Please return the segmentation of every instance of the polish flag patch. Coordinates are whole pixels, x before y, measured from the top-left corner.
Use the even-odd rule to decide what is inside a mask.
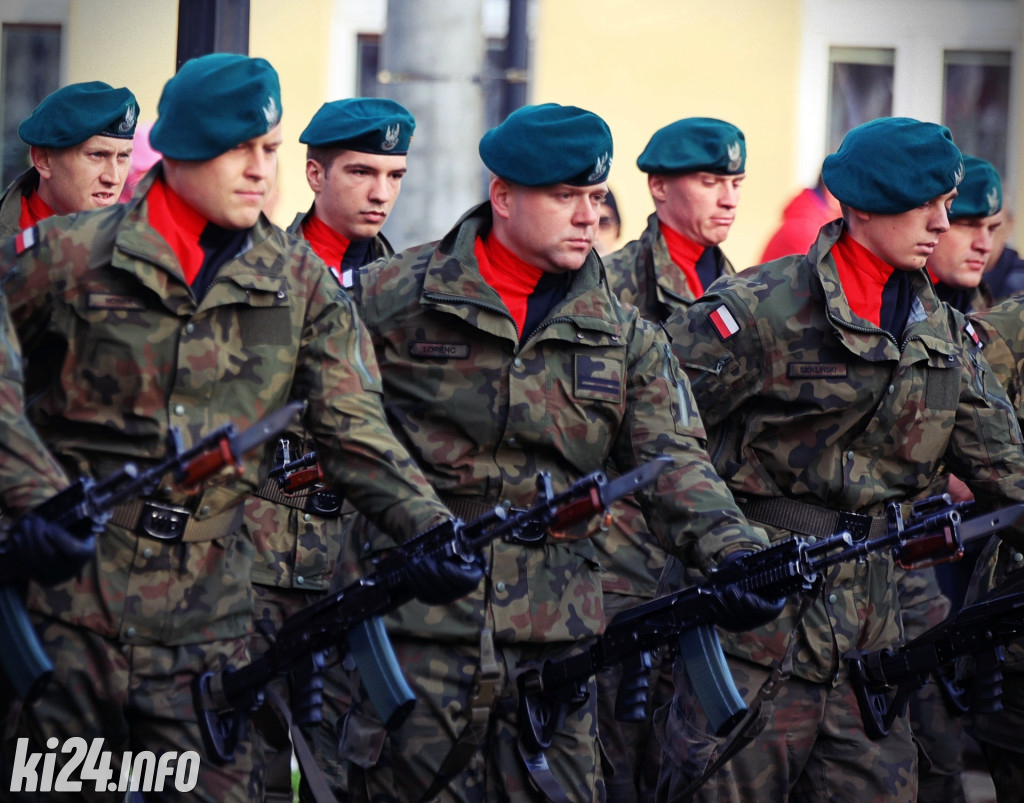
[[[23,230],[16,236],[15,244],[16,254],[20,255],[29,249],[35,246],[37,240],[36,229],[34,226]]]
[[[983,344],[980,337],[970,321],[967,321],[963,327],[965,332],[977,348],[982,348]]]
[[[739,325],[733,315],[725,305],[721,305],[709,314],[709,318],[719,335],[721,339],[725,340],[737,333],[740,329]]]

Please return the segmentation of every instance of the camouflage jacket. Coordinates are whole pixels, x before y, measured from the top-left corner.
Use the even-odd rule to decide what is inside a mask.
[[[445,518],[447,513],[387,426],[381,401],[379,374],[370,341],[348,297],[307,245],[291,239],[263,218],[250,230],[249,247],[221,267],[202,299],[194,296],[170,247],[148,223],[146,195],[163,166],[156,166],[127,205],[42,221],[19,249],[14,239],[0,245],[0,275],[28,362],[46,359],[52,370],[28,411],[45,444],[71,474],[104,477],[130,459],[144,466],[165,454],[169,426],[179,427],[185,445],[229,422],[242,429],[296,397],[307,401],[306,421],[330,481],[347,489],[350,499],[380,526],[402,538]],[[250,628],[252,544],[238,530],[210,540],[187,543],[158,541],[112,525],[98,542],[97,558],[80,579],[46,589],[32,588],[29,601],[35,610],[131,643],[183,644],[240,636]],[[161,500],[190,508],[198,522],[234,508],[260,483],[262,456],[245,458],[242,478],[210,487],[192,498],[169,488],[159,494]]]
[[[250,495],[245,502],[245,524],[252,538],[256,551],[253,569],[253,582],[268,586],[293,588],[308,591],[327,590],[345,539],[346,527],[344,517],[324,517],[306,508],[296,507],[310,498],[308,490],[290,504],[274,501],[258,494]],[[286,435],[292,445],[292,459],[297,458],[312,448],[308,432],[291,432]],[[302,222],[313,212],[299,213],[286,231],[292,237],[302,239]],[[390,256],[394,250],[381,235],[374,240],[374,252],[377,257]]]
[[[588,472],[610,466],[624,471],[661,453],[676,459],[651,493],[641,495],[654,533],[690,564],[707,569],[733,550],[765,545],[764,532],[748,526],[707,459],[702,426],[686,381],[662,332],[616,301],[604,280],[600,260],[594,253],[574,276],[568,294],[544,322],[522,339],[499,295],[482,280],[473,250],[475,239],[490,228],[491,208],[486,203],[469,211],[440,242],[419,246],[370,265],[361,308],[381,365],[386,408],[394,429],[438,491],[493,506],[505,500],[521,508],[534,503],[537,471],[549,471],[556,492]],[[392,618],[392,627],[430,637],[475,642],[485,622],[493,627],[496,641],[572,641],[599,633],[604,624],[598,557],[591,540],[549,541],[535,548],[499,542],[488,550],[488,576],[476,593],[453,605],[431,609],[414,602],[402,607]],[[390,540],[356,523],[358,545],[367,561]]]
[[[0,238],[5,238],[18,233],[21,229],[21,201],[27,190],[32,190],[38,186],[39,176],[35,168],[31,167],[22,173],[5,189],[0,197]]]
[[[853,314],[843,292],[830,251],[844,229],[841,220],[825,226],[807,257],[790,256],[717,281],[689,310],[674,314],[666,325],[676,353],[688,374],[708,431],[710,452],[716,467],[738,499],[782,496],[832,509],[881,516],[887,502],[913,499],[929,484],[941,462],[970,486],[981,504],[993,506],[1024,498],[1024,459],[1019,428],[1003,392],[991,376],[979,352],[964,345],[962,315],[939,302],[923,271],[912,274],[916,295],[901,343]],[[871,650],[887,647],[899,638],[892,559],[881,554],[862,564],[847,563],[830,572],[825,588],[800,625],[795,660],[797,675],[824,683],[841,674],[840,657],[851,648]],[[775,623],[747,634],[728,635],[726,650],[764,664],[781,655],[797,608],[791,603]],[[773,530],[776,539],[788,536],[789,531]]]
[[[675,310],[687,308],[696,298],[695,290],[688,286],[685,274],[670,258],[666,242],[660,231],[657,215],[651,214],[646,228],[639,239],[630,242],[604,260],[610,288],[619,300],[637,307],[646,320],[660,322],[666,320]],[[714,252],[724,275],[734,275],[736,270],[716,245]]]
[[[8,313],[6,297],[0,291],[0,507],[6,512],[17,514],[24,512],[68,484],[63,471],[53,459],[25,415],[24,381],[20,345]]]

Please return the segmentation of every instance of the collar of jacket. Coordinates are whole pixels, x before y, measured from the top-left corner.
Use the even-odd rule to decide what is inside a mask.
[[[158,294],[169,307],[176,307],[185,299],[191,299],[191,293],[182,291],[187,288],[175,255],[163,238],[149,225],[146,198],[153,184],[163,173],[162,161],[158,163],[141,179],[132,200],[91,214],[109,213],[112,220],[100,227],[113,235],[112,249],[93,247],[91,260],[108,260],[113,267],[130,271],[146,286]],[[260,260],[261,271],[247,266],[261,256],[262,247],[277,234],[282,242],[285,236],[261,213],[255,225],[250,229],[249,246],[244,253],[251,258],[244,262],[236,258],[222,267],[218,278],[233,277],[239,284],[256,289],[275,291],[279,289],[283,278],[280,254],[267,250],[265,260]]]
[[[0,237],[12,236],[20,231],[21,199],[35,189],[39,182],[39,175],[35,167],[29,167],[11,182],[0,197]]]
[[[314,209],[312,205],[308,211],[297,213],[291,224],[287,227],[286,232],[288,235],[296,239],[303,239],[302,228],[303,223],[314,214]],[[389,241],[385,238],[383,234],[379,233],[374,238],[374,244],[373,246],[375,258],[385,257],[389,257],[394,254],[394,250]]]
[[[830,250],[845,230],[845,223],[841,219],[826,224],[805,259],[822,289],[829,318],[839,336],[851,350],[868,358],[877,352],[878,336],[882,334],[884,342],[888,344],[884,358],[897,358],[901,346],[892,342],[891,337],[872,324],[854,315],[840,283],[836,266]],[[951,353],[952,344],[958,339],[926,273],[923,269],[911,272],[911,281],[916,295],[903,337],[904,344],[912,338],[920,339],[943,353]]]
[[[464,301],[504,311],[504,305],[497,294],[481,277],[474,253],[475,239],[491,230],[492,212],[490,203],[486,202],[469,210],[439,242],[426,267],[422,294],[432,303]],[[552,317],[571,317],[578,325],[618,334],[621,326],[604,274],[604,268],[596,252],[590,251],[584,264],[574,275],[568,295]]]
[[[672,261],[665,238],[660,231],[660,223],[656,213],[652,213],[648,219],[648,226],[641,238],[652,253],[652,263],[653,279],[658,291],[659,301],[663,303],[677,302],[692,303],[697,296],[689,285],[681,268]],[[716,257],[723,267],[723,275],[730,275],[736,272],[719,247],[714,246]]]

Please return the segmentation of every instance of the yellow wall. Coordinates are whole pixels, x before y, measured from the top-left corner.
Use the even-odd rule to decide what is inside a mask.
[[[615,193],[624,222],[624,241],[638,237],[653,209],[644,175],[636,168],[636,159],[656,129],[682,117],[708,116],[729,120],[745,133],[748,153],[746,178],[736,221],[722,249],[739,269],[756,262],[788,199],[797,192],[794,141],[797,117],[801,0],[687,0],[646,0],[629,3],[626,14],[622,0],[559,0],[538,3],[533,102],[556,102],[584,107],[601,115],[612,129],[616,153],[609,183]]]

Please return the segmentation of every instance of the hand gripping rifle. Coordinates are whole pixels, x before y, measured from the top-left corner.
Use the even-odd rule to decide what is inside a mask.
[[[176,486],[189,493],[197,491],[203,483],[227,467],[236,467],[240,472],[242,456],[283,431],[304,406],[303,402],[293,402],[239,434],[230,423],[204,437],[189,448],[183,448],[179,430],[172,428],[168,435],[168,455],[144,471],[131,461],[101,481],[84,476],[35,508],[32,513],[59,525],[77,537],[85,539],[104,525],[117,505],[152,493],[169,473]],[[0,664],[20,700],[31,701],[39,695],[52,674],[53,667],[36,636],[22,602],[19,588],[14,585],[0,585]]]
[[[900,505],[893,503],[886,509],[889,525],[884,535],[857,539],[845,531],[826,538],[796,536],[730,562],[726,567],[712,572],[704,584],[683,589],[639,605],[616,616],[584,652],[523,670],[518,674],[521,714],[521,736],[525,748],[535,755],[547,749],[566,707],[586,700],[588,678],[612,666],[623,663],[623,673],[617,695],[616,717],[626,722],[644,719],[651,652],[674,641],[715,735],[727,735],[748,710],[732,679],[714,627],[720,591],[733,584],[769,599],[810,592],[821,580],[823,570],[836,564],[891,549],[899,565],[910,568],[962,557],[964,541],[994,533],[1024,514],[1024,505],[1015,505],[962,523],[962,512],[968,503],[952,503],[945,493],[914,504],[905,522]]]
[[[562,530],[606,510],[615,500],[650,485],[673,460],[663,455],[611,481],[599,470],[582,477],[561,493],[554,494],[548,473],[538,474],[536,504],[527,510],[508,510],[500,506],[468,523],[453,519],[435,526],[383,555],[372,573],[285,619],[270,649],[244,667],[198,676],[192,689],[208,756],[221,765],[232,760],[248,714],[262,704],[267,683],[299,666],[312,653],[320,652],[346,642],[359,668],[363,684],[382,721],[391,729],[400,726],[416,702],[398,664],[380,617],[415,597],[407,566],[427,556],[445,559],[476,557],[489,542],[500,539],[523,543],[540,543],[550,531]]]

